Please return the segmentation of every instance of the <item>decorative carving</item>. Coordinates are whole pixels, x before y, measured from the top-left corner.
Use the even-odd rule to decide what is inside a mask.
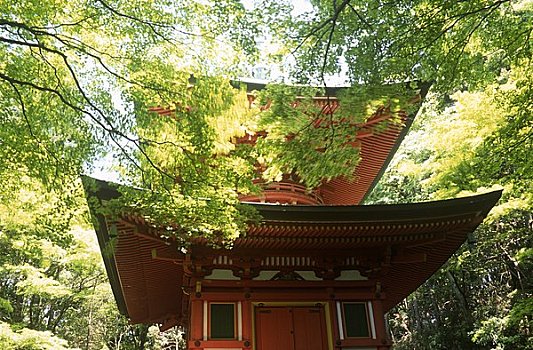
[[[273,280],[279,280],[288,281],[301,280],[305,280],[303,277],[294,271],[280,271],[280,272],[275,275],[275,276],[270,279]]]

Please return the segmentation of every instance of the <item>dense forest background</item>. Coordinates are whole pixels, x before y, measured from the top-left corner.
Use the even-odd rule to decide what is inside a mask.
[[[396,156],[393,163],[372,194],[371,201],[377,203],[398,203],[455,197],[498,188],[504,188],[504,197],[458,252],[452,256],[448,263],[415,292],[389,312],[389,325],[396,349],[532,349],[533,277],[533,213],[531,205],[532,158],[533,154],[531,135],[523,134],[523,127],[514,123],[520,120],[508,112],[513,93],[504,88],[498,92],[492,87],[485,91],[473,93],[461,92],[451,96],[448,107],[438,112],[430,110],[431,96]]]
[[[310,12],[294,11],[295,4],[272,1],[206,1],[138,0],[122,1],[78,0],[22,1],[0,0],[0,348],[10,350],[65,349],[170,349],[181,341],[179,329],[160,334],[156,326],[134,326],[119,315],[107,279],[78,176],[92,172],[101,159],[121,181],[168,194],[141,204],[171,210],[183,222],[200,225],[205,236],[222,231],[231,239],[241,229],[247,215],[238,210],[236,180],[249,178],[258,155],[234,153],[228,138],[239,134],[250,116],[237,107],[240,97],[222,84],[235,76],[253,76],[258,61],[287,81],[326,86],[331,78],[342,76],[348,84],[374,87],[360,93],[359,102],[377,97],[371,94],[385,82],[432,81],[432,88],[403,144],[367,203],[397,203],[442,199],[503,188],[503,197],[484,223],[443,268],[387,316],[395,349],[533,349],[533,77],[531,43],[533,8],[532,1],[458,1],[416,0],[390,2],[342,0],[304,2]],[[278,172],[283,166],[298,167],[297,160],[317,156],[314,147],[300,147],[290,160],[275,157],[286,152],[284,141],[266,149]],[[321,167],[304,167],[313,182],[320,174],[341,171],[332,158],[349,155],[345,148],[331,147],[317,163]],[[139,124],[150,119],[149,106],[172,107],[177,118],[168,118],[157,127],[173,137],[165,139]],[[302,118],[286,109],[262,122],[290,121],[277,130],[284,140],[287,131],[299,127]],[[189,74],[222,78],[192,81]],[[332,129],[319,136],[331,141]],[[213,198],[208,204],[194,198]],[[205,223],[204,217],[218,218]]]

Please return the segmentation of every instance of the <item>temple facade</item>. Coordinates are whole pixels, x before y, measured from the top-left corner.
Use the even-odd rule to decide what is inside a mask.
[[[179,325],[186,329],[189,350],[221,349],[288,350],[384,350],[392,347],[385,322],[385,314],[426,280],[454,253],[483,220],[500,196],[500,192],[442,201],[393,205],[360,205],[381,175],[407,131],[414,115],[402,114],[403,124],[391,124],[383,131],[373,132],[374,125],[388,117],[383,111],[372,116],[360,129],[355,147],[360,147],[361,160],[355,172],[355,181],[339,178],[326,182],[310,192],[289,175],[276,183],[265,185],[262,194],[242,197],[242,201],[255,208],[262,218],[260,223],[248,225],[246,234],[236,239],[231,248],[214,248],[202,237],[189,239],[187,247],[180,246],[175,239],[165,237],[164,228],[126,211],[118,217],[111,218],[93,211],[98,239],[103,252],[115,240],[113,252],[102,254],[119,310],[134,323],[158,324],[162,330]],[[87,194],[103,203],[120,195],[114,185],[96,180],[97,186],[86,186]]]

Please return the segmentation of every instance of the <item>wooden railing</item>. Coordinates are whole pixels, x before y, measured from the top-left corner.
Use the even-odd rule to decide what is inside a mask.
[[[263,185],[262,193],[257,195],[245,195],[240,198],[242,202],[251,202],[272,203],[300,205],[319,205],[324,203],[318,190],[309,190],[302,184],[289,180],[283,180],[279,182],[275,182]]]

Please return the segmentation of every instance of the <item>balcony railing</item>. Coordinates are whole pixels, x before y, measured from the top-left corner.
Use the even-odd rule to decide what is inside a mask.
[[[240,197],[241,201],[246,202],[271,203],[281,204],[304,205],[319,205],[324,203],[318,190],[309,190],[302,184],[289,180],[281,180],[283,181],[264,184],[261,194],[253,195],[244,195]]]

